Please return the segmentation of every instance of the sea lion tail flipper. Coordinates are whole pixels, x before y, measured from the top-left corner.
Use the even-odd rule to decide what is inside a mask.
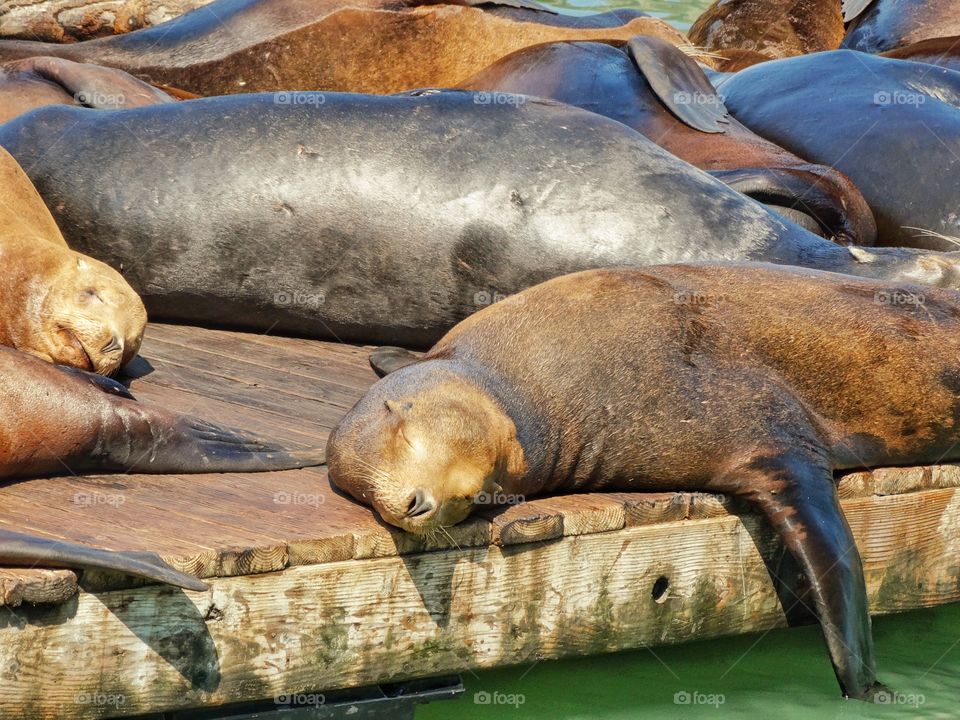
[[[121,383],[108,377],[89,372],[81,369],[63,365],[57,365],[56,367],[67,374],[72,375],[92,385],[105,393],[132,400],[136,400],[128,388]]]
[[[376,374],[381,378],[393,372],[416,362],[420,359],[417,355],[403,348],[390,346],[383,346],[372,351],[369,357],[369,363]]]
[[[113,552],[67,542],[0,530],[0,564],[35,567],[61,567],[80,570],[93,569],[115,571],[195,591],[206,591],[209,587],[196,577],[178,571],[164,561],[156,553],[136,552]]]
[[[640,35],[627,42],[627,52],[656,95],[677,118],[692,128],[707,133],[721,133],[725,131],[725,124],[729,123],[730,113],[705,74],[695,61],[670,43],[652,36]]]
[[[748,500],[766,516],[807,576],[818,617],[838,681],[845,696],[866,699],[882,688],[876,680],[871,626],[861,560],[849,527],[840,508],[830,466],[822,459],[792,451],[774,455],[758,455],[732,472],[722,485]]]
[[[179,416],[157,409],[150,409],[137,405],[117,412],[139,412],[141,417],[125,419],[121,433],[114,442],[107,442],[105,453],[101,457],[101,466],[133,472],[168,473],[265,472],[317,466],[325,463],[325,451],[322,447],[296,452],[264,441],[245,432],[212,423],[190,416]],[[127,430],[144,420],[151,430],[143,432]]]
[[[842,11],[844,23],[850,23],[862,14],[874,0],[842,0]]]

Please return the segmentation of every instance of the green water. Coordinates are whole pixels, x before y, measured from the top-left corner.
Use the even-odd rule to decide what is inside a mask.
[[[738,637],[571,660],[546,662],[462,675],[467,689],[464,699],[425,706],[417,714],[418,720],[511,720],[606,720],[715,718],[757,718],[779,720],[883,718],[960,718],[960,604],[873,620],[879,676],[896,694],[897,703],[886,706],[841,700],[818,627],[811,626]],[[550,4],[562,12],[579,13],[635,6],[686,30],[709,3],[703,0],[647,0],[638,5],[627,1],[556,0]],[[691,700],[691,705],[675,702],[677,693],[686,693]],[[477,703],[495,695],[500,704]]]

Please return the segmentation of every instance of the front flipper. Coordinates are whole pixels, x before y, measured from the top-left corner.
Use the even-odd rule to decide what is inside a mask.
[[[837,678],[845,696],[867,700],[881,687],[876,680],[871,626],[861,560],[850,530],[840,508],[831,470],[825,459],[810,451],[808,456],[794,449],[779,452],[759,453],[718,478],[719,486],[746,499],[766,516],[807,576],[817,615],[825,638]]]
[[[128,399],[135,400],[134,396],[130,392],[128,388],[119,382],[110,378],[69,366],[57,365],[56,367],[67,374],[75,376],[102,391],[109,394],[114,395]]]
[[[645,35],[633,38],[627,44],[627,52],[656,95],[671,113],[691,128],[707,133],[722,133],[730,120],[730,113],[703,71],[694,60],[666,41]]]
[[[844,23],[850,23],[858,17],[872,4],[873,0],[842,0],[842,10]]]
[[[384,346],[376,349],[370,354],[369,359],[370,364],[375,373],[381,378],[406,366],[416,362],[420,359],[417,355],[405,349],[391,346]]]

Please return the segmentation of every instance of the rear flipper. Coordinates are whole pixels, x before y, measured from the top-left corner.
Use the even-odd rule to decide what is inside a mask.
[[[403,348],[390,346],[385,346],[377,348],[371,352],[369,359],[370,365],[377,375],[381,378],[406,366],[417,362],[420,358],[413,353]]]
[[[869,700],[882,686],[877,684],[870,621],[861,560],[849,528],[840,508],[830,467],[824,459],[811,452],[807,455],[791,450],[757,455],[718,478],[719,486],[742,496],[765,514],[807,576],[815,611],[823,631],[836,675],[844,696]]]
[[[0,530],[0,565],[80,569],[93,569],[115,571],[195,591],[206,591],[208,586],[196,578],[176,570],[153,553],[112,552],[66,542],[41,538]]]

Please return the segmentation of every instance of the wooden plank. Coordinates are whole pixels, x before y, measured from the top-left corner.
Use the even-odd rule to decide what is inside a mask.
[[[766,630],[786,623],[766,565],[782,551],[778,541],[755,516],[723,516],[638,526],[523,545],[490,546],[297,567],[275,574],[215,579],[208,593],[193,593],[155,586],[93,594],[83,593],[69,606],[20,607],[0,615],[0,667],[13,669],[0,684],[0,708],[17,707],[19,718],[101,718],[220,704],[428,675]],[[960,600],[960,489],[944,488],[899,495],[850,498],[842,503],[863,555],[871,609],[878,614]],[[123,705],[77,703],[77,697],[124,697]]]

